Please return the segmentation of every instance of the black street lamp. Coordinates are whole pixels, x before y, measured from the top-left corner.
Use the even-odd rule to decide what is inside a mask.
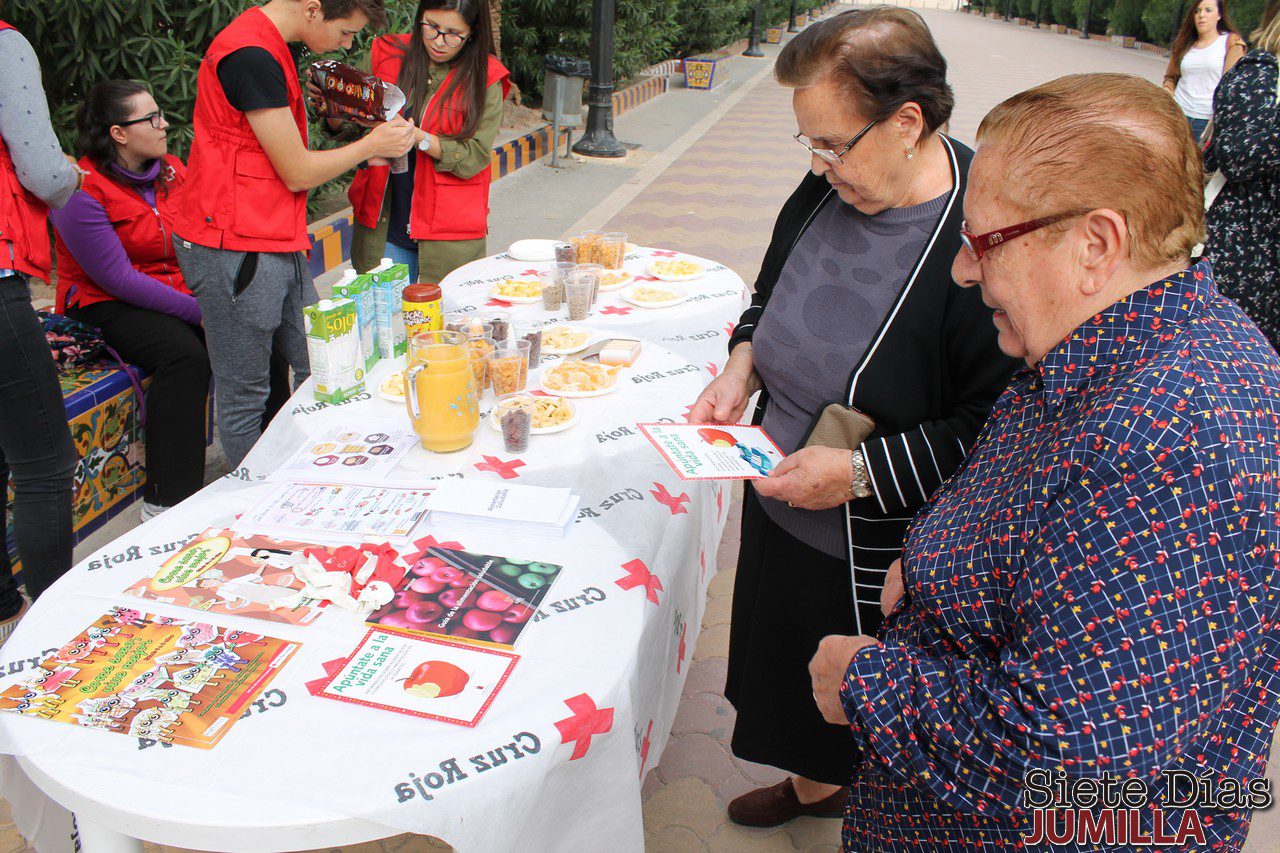
[[[762,10],[762,0],[756,0],[753,9],[751,28],[749,36],[749,45],[742,55],[749,57],[763,57],[764,54],[760,46],[761,42]]]
[[[1041,12],[1044,0],[1038,0],[1036,10],[1034,28],[1041,28],[1040,20],[1041,18]]]
[[[797,24],[796,11],[796,0],[791,0],[790,9],[790,13],[788,31],[790,33],[795,33],[799,31]]]
[[[1080,39],[1090,39],[1089,32],[1091,24],[1091,19],[1093,0],[1088,0],[1083,30]]]
[[[1003,16],[1006,21],[1012,20],[1012,4],[1013,0],[1006,0]]]
[[[593,0],[593,16],[591,42],[591,56],[592,74],[587,97],[588,113],[585,132],[582,137],[573,147],[573,152],[587,156],[616,158],[625,156],[627,150],[615,137],[613,131],[613,76],[612,65],[614,53],[614,0]]]
[[[1178,32],[1181,27],[1185,3],[1184,0],[1179,0],[1178,9],[1173,24],[1173,34],[1170,41],[1171,46],[1173,40],[1176,39]]]

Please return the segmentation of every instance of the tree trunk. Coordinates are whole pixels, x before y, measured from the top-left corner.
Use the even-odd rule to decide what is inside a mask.
[[[490,10],[495,54],[501,56],[501,14],[502,0],[490,0]]]

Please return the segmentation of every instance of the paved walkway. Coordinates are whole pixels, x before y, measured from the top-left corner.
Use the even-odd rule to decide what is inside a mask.
[[[706,95],[707,115],[662,151],[648,150],[641,168],[620,181],[609,164],[587,164],[614,187],[612,194],[583,217],[594,227],[607,219],[609,230],[624,230],[639,244],[669,246],[727,263],[749,281],[755,278],[778,209],[807,167],[807,155],[789,136],[795,131],[787,92],[764,73],[778,49],[765,47],[770,56],[763,60],[736,59],[734,64],[760,70],[729,96]],[[643,790],[648,849],[662,853],[690,851],[827,851],[839,847],[838,821],[801,819],[786,827],[767,831],[744,830],[726,821],[723,805],[741,792],[782,778],[779,772],[736,760],[727,749],[734,713],[723,696],[734,567],[737,554],[738,505],[736,500],[717,562],[719,572],[711,582],[705,616],[671,738],[659,765],[648,775]],[[950,131],[962,141],[970,142],[982,116],[999,101],[1017,91],[1064,74],[1087,71],[1114,71],[1138,74],[1158,83],[1164,63],[1154,56],[946,11],[922,11],[950,63],[950,75],[958,100]],[[504,205],[504,196],[519,189],[522,181],[506,179],[495,187],[494,231],[528,236],[517,228],[529,209],[546,202],[545,196]],[[439,850],[428,838],[401,837],[344,849],[351,852]],[[1278,839],[1280,822],[1263,813],[1256,818],[1254,838]],[[658,124],[668,120],[662,99],[637,111],[634,117]],[[0,853],[26,849],[13,828],[0,826]],[[1249,844],[1254,853],[1280,849],[1271,840]],[[1280,780],[1274,765],[1270,777]]]

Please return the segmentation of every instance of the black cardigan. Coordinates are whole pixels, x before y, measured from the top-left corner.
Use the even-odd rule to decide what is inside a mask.
[[[874,497],[847,502],[846,539],[855,600],[877,601],[889,565],[900,555],[909,521],[942,482],[959,468],[994,403],[1019,363],[999,351],[991,310],[982,303],[978,289],[955,286],[951,274],[952,262],[961,245],[962,203],[972,151],[954,140],[941,136],[951,162],[954,185],[938,223],[901,292],[859,364],[854,365],[846,386],[846,402],[876,420],[876,430],[863,445]],[[833,191],[826,179],[809,172],[781,210],[755,286],[751,305],[743,314],[729,342],[730,349],[752,337],[791,250]],[[766,387],[754,415],[759,424],[768,395]]]

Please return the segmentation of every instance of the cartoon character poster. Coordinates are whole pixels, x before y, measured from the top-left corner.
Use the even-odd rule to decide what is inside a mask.
[[[308,688],[314,695],[470,727],[477,725],[509,677],[519,657],[511,652],[414,634],[405,631],[378,628],[370,631],[351,655],[344,661],[326,664],[326,677],[309,683]]]
[[[679,477],[686,480],[723,479],[757,479],[766,477],[785,456],[770,437],[759,426],[646,423],[637,425]]]
[[[300,625],[309,623],[321,614],[323,603],[302,595],[303,582],[294,575],[295,561],[304,559],[304,549],[315,547],[301,543],[272,539],[264,536],[239,534],[229,530],[210,529],[163,563],[151,577],[141,579],[125,590],[126,594],[208,612],[232,614],[281,623]]]
[[[159,741],[208,749],[219,742],[296,651],[298,644],[263,635],[208,624],[152,615],[130,608],[116,607],[67,643],[45,657],[31,675],[0,692],[0,710]]]

